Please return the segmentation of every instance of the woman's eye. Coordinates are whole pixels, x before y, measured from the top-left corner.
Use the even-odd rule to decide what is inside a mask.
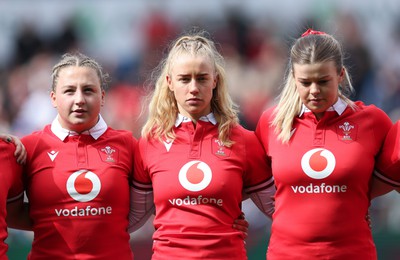
[[[190,79],[188,78],[181,78],[180,80],[181,82],[185,82],[186,83],[190,81]]]
[[[306,87],[311,85],[311,83],[309,82],[301,82],[299,83],[303,86],[307,86]]]
[[[327,84],[328,82],[328,80],[322,80],[318,82],[318,84],[323,85]]]

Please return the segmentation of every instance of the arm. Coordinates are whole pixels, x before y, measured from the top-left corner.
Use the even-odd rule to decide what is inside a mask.
[[[378,177],[373,176],[371,182],[371,188],[370,195],[371,199],[373,199],[379,196],[385,195],[386,194],[390,192],[394,189],[394,187],[384,182],[377,178]]]
[[[151,181],[148,174],[144,169],[145,169],[142,158],[141,150],[140,147],[146,145],[142,138],[140,141],[136,143],[134,157],[134,177],[131,184],[130,191],[130,202],[129,221],[128,232],[131,233],[137,230],[142,227],[151,215],[155,213],[154,196]],[[141,183],[142,180],[146,184]],[[140,189],[136,188],[140,186]]]
[[[26,160],[27,154],[24,146],[18,137],[17,137],[13,135],[0,133],[0,139],[10,143],[11,142],[15,144],[16,148],[14,155],[15,156],[17,157],[17,162],[20,164],[24,164]]]
[[[18,229],[31,231],[32,229],[32,224],[33,224],[29,216],[29,203],[24,202],[23,194],[21,194],[21,196],[15,200],[7,202],[7,214],[6,221],[9,228],[13,228]]]
[[[271,167],[271,160],[266,153],[262,144],[254,133],[253,131],[252,134],[247,140],[247,144],[248,149],[247,153],[252,156],[245,156],[249,159],[246,160],[248,166],[246,169],[246,173],[244,181],[244,188],[242,193],[245,193],[243,197],[244,199],[250,197],[253,202],[267,217],[272,218],[275,208],[274,196],[276,191],[274,180]],[[247,182],[253,183],[249,187],[245,187]]]
[[[128,232],[130,233],[135,231],[142,227],[151,215],[155,212],[155,208],[153,198],[153,191],[144,191],[131,187],[130,190],[130,204],[129,221]]]
[[[275,204],[274,197],[276,190],[275,185],[270,185],[270,186],[264,189],[254,192],[250,194],[250,197],[255,205],[267,216],[271,219],[275,209]]]
[[[274,195],[276,190],[274,184],[272,186],[258,192],[255,192],[249,195],[243,192],[243,201],[250,197],[257,207],[267,216],[271,218],[274,211]],[[248,235],[248,230],[249,224],[245,218],[243,211],[242,214],[236,219],[235,219],[232,227],[237,230],[243,232],[245,239]]]
[[[371,184],[371,192],[370,190],[371,199],[385,194],[393,190],[400,191],[400,179],[399,175],[400,171],[400,120],[395,124],[394,124],[388,132],[380,152],[377,157],[375,165],[375,170],[372,177]]]
[[[244,234],[244,238],[247,238],[248,234],[248,229],[249,225],[247,221],[243,212],[242,213],[237,219],[235,219],[233,224],[232,227],[237,230],[242,232]]]

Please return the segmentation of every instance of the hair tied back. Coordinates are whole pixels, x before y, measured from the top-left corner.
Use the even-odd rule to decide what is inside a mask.
[[[310,35],[326,35],[326,33],[321,31],[311,30],[313,29],[309,29],[300,36],[303,37]]]

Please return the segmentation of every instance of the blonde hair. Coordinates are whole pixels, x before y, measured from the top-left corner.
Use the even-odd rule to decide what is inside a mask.
[[[74,53],[66,53],[62,56],[60,61],[53,67],[52,72],[52,83],[51,90],[54,92],[58,81],[60,71],[66,67],[72,66],[85,67],[89,67],[95,70],[99,78],[101,87],[104,91],[107,89],[109,81],[109,75],[103,72],[102,66],[96,61],[94,59],[87,56],[79,52]]]
[[[180,55],[185,54],[190,54],[194,56],[204,55],[208,57],[214,64],[216,73],[218,78],[216,86],[213,92],[213,96],[211,100],[211,109],[218,123],[219,138],[226,146],[230,146],[234,143],[230,139],[230,130],[239,122],[237,108],[230,97],[226,83],[226,77],[224,65],[224,59],[217,49],[213,41],[204,36],[205,32],[195,32],[180,37],[173,42],[166,57],[160,63],[156,70],[156,75],[158,74],[155,84],[155,88],[150,95],[150,100],[148,108],[149,115],[141,133],[144,138],[156,138],[160,140],[164,139],[172,140],[176,138],[173,128],[179,111],[174,94],[168,87],[166,77],[170,72],[174,59]]]
[[[342,68],[344,71],[344,79],[339,86],[339,97],[345,101],[352,109],[355,109],[355,105],[348,97],[354,90],[351,83],[350,77],[344,65],[343,49],[341,45],[333,36],[326,34],[314,34],[299,38],[295,42],[290,51],[290,57],[287,72],[283,89],[279,97],[279,101],[274,113],[275,116],[272,122],[279,139],[284,143],[288,143],[291,136],[291,132],[294,118],[300,114],[302,107],[302,102],[296,88],[294,76],[293,64],[308,64],[323,63],[333,61],[337,69],[337,74],[341,73]]]

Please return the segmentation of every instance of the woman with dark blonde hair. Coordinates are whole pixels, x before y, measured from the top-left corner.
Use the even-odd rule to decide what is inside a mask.
[[[116,130],[109,127],[100,114],[101,108],[105,101],[105,92],[108,82],[108,75],[95,60],[80,53],[66,53],[53,68],[50,96],[52,104],[57,110],[58,114],[51,124],[47,125],[40,131],[35,132],[22,138],[28,156],[23,172],[28,203],[24,203],[23,196],[8,205],[10,211],[7,219],[9,227],[34,231],[34,237],[31,251],[27,259],[119,259],[130,260],[134,257],[129,243],[130,237],[127,231],[129,226],[130,198],[131,188],[130,183],[133,173],[133,159],[136,140],[130,131]]]
[[[250,196],[259,208],[269,217],[273,211],[273,195],[275,190],[270,169],[261,145],[253,132],[246,130],[239,125],[237,110],[228,93],[223,57],[219,54],[214,43],[202,31],[178,37],[173,43],[166,58],[160,63],[158,76],[149,105],[149,117],[143,129],[135,159],[134,186],[141,191],[153,190],[155,206],[153,259],[247,259],[244,240],[244,233],[233,228],[234,221],[241,216],[242,191]]]
[[[381,148],[385,137],[392,123],[389,117],[380,109],[372,105],[368,106],[359,101],[353,102],[348,96],[353,90],[349,76],[343,62],[343,51],[340,43],[332,36],[322,32],[309,29],[295,41],[290,51],[290,58],[286,81],[277,105],[263,113],[256,129],[256,134],[260,139],[271,162],[276,187],[275,210],[273,217],[271,237],[267,253],[268,260],[299,259],[360,259],[371,260],[377,258],[376,252],[367,216],[370,203],[370,186],[376,158]]]

